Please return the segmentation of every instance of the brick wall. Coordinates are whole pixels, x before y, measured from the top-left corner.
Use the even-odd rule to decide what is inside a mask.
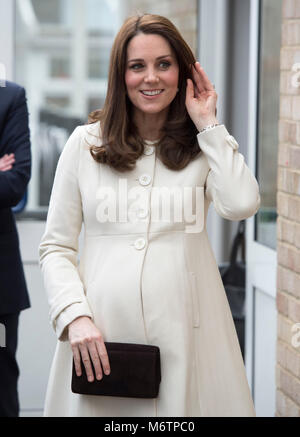
[[[138,12],[143,13],[153,13],[164,16],[171,20],[176,27],[178,28],[182,35],[193,51],[196,56],[197,50],[197,0],[190,0],[186,1],[182,0],[126,0],[126,12],[128,17]]]
[[[278,182],[277,203],[278,207],[277,234],[278,243],[277,248],[278,261],[277,272],[277,304],[278,316],[276,377],[277,375],[276,416],[295,416],[300,417],[300,336],[296,334],[300,327],[300,0],[283,0],[282,23],[281,67],[280,93],[279,147],[278,160]],[[299,85],[296,83],[299,77]]]

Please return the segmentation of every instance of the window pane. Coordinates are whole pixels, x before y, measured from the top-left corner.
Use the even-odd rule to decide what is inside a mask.
[[[62,18],[61,14],[62,0],[32,0],[33,11],[35,15],[39,22],[44,23],[60,23]]]
[[[258,164],[258,177],[261,195],[261,206],[256,218],[256,240],[262,244],[274,249],[276,248],[276,222],[277,214],[276,209],[277,169],[278,131],[279,113],[280,63],[281,31],[282,0],[261,0],[260,38],[259,81],[259,98],[258,103],[259,107],[258,118],[258,148],[257,152]]]
[[[16,80],[26,88],[30,117],[33,165],[28,198],[27,211],[43,211],[47,210],[58,158],[67,139],[76,126],[87,122],[88,114],[91,110],[99,109],[103,104],[105,98],[110,51],[117,26],[119,18],[109,1],[75,0],[30,0],[25,2],[21,1],[16,2]]]
[[[53,78],[69,78],[70,76],[70,62],[69,58],[65,58],[61,57],[61,58],[57,57],[53,57],[50,61],[50,76]]]
[[[104,47],[100,49],[102,50],[94,50],[89,52],[88,63],[88,77],[92,79],[102,79],[107,77],[108,73],[109,60],[110,56],[110,51],[108,47]]]

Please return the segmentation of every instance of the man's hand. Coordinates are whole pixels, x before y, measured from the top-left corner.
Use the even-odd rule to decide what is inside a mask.
[[[13,153],[8,155],[7,154],[0,158],[0,171],[2,171],[4,172],[12,169],[12,165],[13,166],[15,162],[15,158]]]

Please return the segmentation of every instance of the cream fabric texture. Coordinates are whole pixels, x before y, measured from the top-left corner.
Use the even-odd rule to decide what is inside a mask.
[[[60,156],[53,185],[45,231],[39,247],[40,264],[50,307],[50,320],[58,338],[48,384],[44,416],[103,416],[112,417],[141,416],[145,417],[256,416],[236,332],[223,285],[206,230],[207,212],[211,201],[219,215],[229,220],[245,219],[255,214],[260,206],[259,185],[238,150],[238,144],[223,124],[197,136],[201,152],[185,169],[178,171],[168,170],[158,158],[155,147],[148,144],[134,171],[121,173],[94,161],[89,152],[89,144],[101,145],[98,123],[77,127],[68,140]],[[152,344],[160,347],[162,379],[158,399],[140,399],[78,395],[71,392],[72,353],[67,334],[67,325],[76,318],[84,315],[91,317],[106,341]],[[183,212],[181,221],[173,214],[178,205],[175,195],[169,197],[170,218],[162,220],[159,212],[168,201],[168,195],[175,188],[187,191],[186,199],[193,199],[194,223]],[[129,221],[119,214],[127,200],[130,207]],[[116,220],[104,220],[108,210],[112,213],[116,202],[118,207]],[[84,241],[82,253],[78,254],[78,238],[83,225]],[[166,188],[166,197],[156,196],[162,187]],[[125,200],[124,183],[132,199]],[[153,202],[153,197],[164,201]]]

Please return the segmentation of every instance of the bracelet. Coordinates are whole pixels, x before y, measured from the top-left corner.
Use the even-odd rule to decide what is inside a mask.
[[[213,124],[205,127],[199,131],[199,134],[208,130],[210,130],[217,126],[221,126],[220,125],[218,122],[217,124]]]

